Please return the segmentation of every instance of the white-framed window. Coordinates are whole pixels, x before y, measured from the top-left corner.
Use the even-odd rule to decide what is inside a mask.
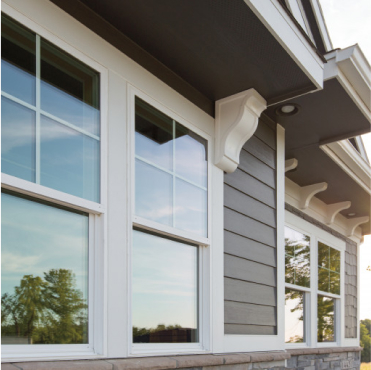
[[[102,321],[103,292],[102,285],[104,253],[103,233],[106,201],[105,176],[105,131],[106,97],[101,96],[107,82],[106,69],[33,22],[23,23],[15,14],[2,14],[2,243],[2,351],[4,359],[67,356],[91,356],[104,352],[101,338],[103,330]]]
[[[148,96],[134,88],[130,88],[129,97],[129,105],[132,109],[131,115],[132,141],[134,145],[132,152],[132,221],[130,259],[131,275],[129,305],[129,355],[142,354],[146,353],[203,351],[209,348],[208,340],[210,327],[209,300],[208,296],[210,255],[210,186],[209,145],[210,137],[194,125]]]
[[[344,340],[343,324],[344,320],[344,260],[345,242],[310,223],[286,211],[285,244],[285,336],[286,347],[297,347],[303,346],[316,347],[336,345],[340,345]]]

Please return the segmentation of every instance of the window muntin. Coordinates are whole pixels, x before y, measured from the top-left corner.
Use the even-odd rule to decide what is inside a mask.
[[[310,287],[310,237],[288,227],[285,227],[285,281],[288,283],[304,287]]]
[[[317,323],[318,327],[317,336],[317,342],[335,342],[335,333],[336,311],[335,313],[336,306],[335,302],[337,301],[333,298],[327,297],[321,295],[317,295]]]
[[[325,244],[321,242],[318,242],[318,289],[321,291],[339,295],[340,293],[340,251],[330,247]]]
[[[137,97],[135,103],[136,115],[135,119],[136,127],[135,138],[136,178],[135,215],[153,221],[202,236],[207,238],[207,149],[206,140],[186,128]]]
[[[132,292],[132,309],[133,343],[175,343],[198,342],[199,333],[198,318],[198,247],[143,232],[138,230],[133,230],[133,241],[132,261],[133,269]]]
[[[88,214],[78,213],[7,193],[2,193],[2,323],[2,345],[33,344],[84,344],[88,342]]]
[[[305,301],[305,293],[301,291],[288,288],[285,289],[285,343],[303,343],[305,340],[304,313]]]
[[[2,102],[6,109],[2,113],[2,172],[29,181],[96,202],[100,202],[100,149],[99,74],[84,64],[23,27],[6,16],[2,16]]]

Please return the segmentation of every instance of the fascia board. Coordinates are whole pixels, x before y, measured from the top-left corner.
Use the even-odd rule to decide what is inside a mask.
[[[332,50],[333,46],[331,41],[327,27],[323,14],[322,8],[318,0],[310,0],[312,7],[317,23],[321,36],[327,51]]]
[[[371,195],[371,167],[360,155],[353,147],[349,141],[345,140],[336,142],[321,146],[319,147],[338,165],[370,195]]]
[[[286,12],[278,2],[274,0],[268,0],[264,1],[258,0],[244,0],[254,13],[267,28],[286,51],[299,66],[318,89],[323,89],[323,77],[324,63],[310,44]]]
[[[351,87],[348,92],[351,97],[359,105],[357,100],[361,100],[363,104],[361,104],[367,108],[364,114],[370,121],[371,103],[371,68],[358,45],[355,45],[342,50],[335,50],[325,55],[328,62],[325,66],[324,73],[324,79],[325,81],[332,78],[337,78],[344,86],[350,85]]]

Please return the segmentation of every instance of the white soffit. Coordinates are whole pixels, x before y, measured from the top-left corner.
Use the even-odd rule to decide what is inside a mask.
[[[354,102],[355,102],[370,123],[371,121],[371,67],[358,45],[357,44],[342,50],[338,49],[324,55],[328,62],[325,66],[324,73],[324,81],[334,78],[337,78]]]
[[[275,0],[244,0],[254,13],[267,28],[286,51],[315,85],[319,89],[323,89],[323,75],[324,63],[318,55],[312,46],[298,28],[279,2]]]

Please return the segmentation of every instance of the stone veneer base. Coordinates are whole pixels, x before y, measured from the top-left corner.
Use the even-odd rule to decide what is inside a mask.
[[[330,348],[314,348],[292,349],[284,351],[260,352],[225,354],[185,355],[154,357],[150,357],[119,359],[109,359],[70,361],[45,361],[2,363],[1,370],[60,370],[64,369],[83,370],[160,370],[164,369],[211,370],[246,370],[263,369],[286,370],[292,369],[305,370],[337,370],[350,369],[355,370],[359,369],[361,347],[334,347]]]

